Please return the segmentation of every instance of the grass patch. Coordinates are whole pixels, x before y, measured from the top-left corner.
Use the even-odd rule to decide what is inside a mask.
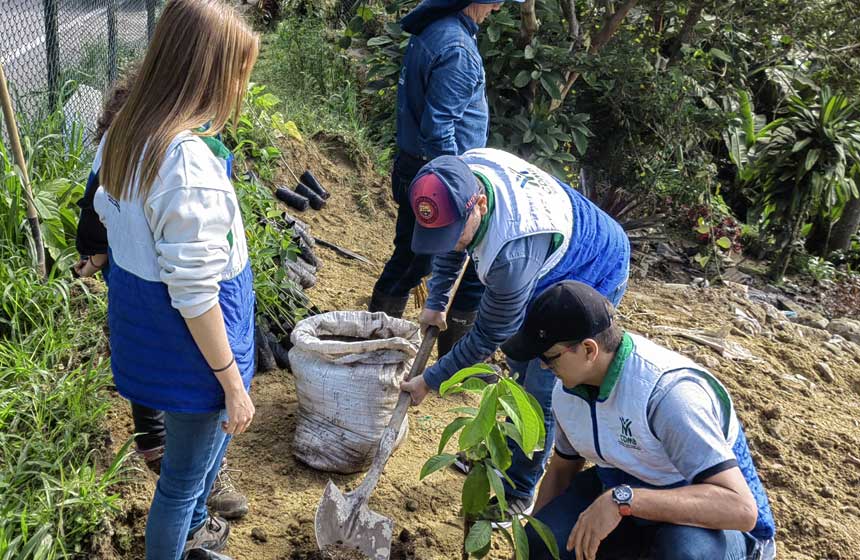
[[[311,136],[319,132],[340,135],[375,164],[375,169],[389,170],[392,155],[390,147],[382,149],[371,139],[365,117],[356,63],[329,39],[331,32],[322,21],[311,18],[306,19],[288,18],[279,24],[277,29],[263,37],[260,56],[254,72],[253,80],[263,84],[282,100],[282,110],[287,118],[295,122],[303,134]]]
[[[103,330],[106,307],[103,298],[91,293],[81,281],[55,277],[42,282],[20,250],[4,245],[0,247],[0,285],[5,286],[0,297],[0,467],[0,558],[33,559],[85,556],[92,537],[118,507],[118,496],[111,490],[121,474],[124,451],[111,461],[103,453],[103,420],[109,405],[106,390],[111,381],[108,365],[98,352],[105,349]]]

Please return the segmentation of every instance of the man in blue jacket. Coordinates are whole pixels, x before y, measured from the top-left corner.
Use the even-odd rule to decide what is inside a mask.
[[[407,197],[407,189],[418,170],[430,160],[441,155],[459,155],[470,149],[484,147],[488,136],[489,117],[483,64],[476,39],[480,24],[493,12],[500,9],[503,0],[425,0],[401,20],[402,28],[413,35],[405,53],[398,84],[397,115],[397,151],[392,172],[392,194],[398,208],[393,254],[385,266],[374,288],[369,307],[369,311],[383,311],[392,316],[401,317],[410,293],[431,270],[432,256],[416,255],[410,248],[415,219]],[[449,317],[452,327],[439,338],[439,354],[444,355],[458,338],[472,326],[481,294],[481,286],[472,268],[467,273]]]
[[[428,299],[419,319],[423,327],[434,324],[444,331],[447,326],[446,300],[468,251],[480,281],[485,287],[474,328],[422,375],[402,385],[416,405],[433,389],[460,369],[489,358],[521,325],[529,303],[550,285],[561,280],[576,280],[586,283],[617,304],[626,290],[630,252],[629,240],[620,225],[581,194],[535,166],[511,154],[499,150],[476,149],[459,156],[440,156],[422,168],[409,189],[409,199],[417,219],[411,246],[416,253],[435,255]],[[513,465],[506,471],[516,486],[505,488],[512,513],[527,513],[532,506],[535,487],[543,472],[547,454],[537,451],[530,460],[514,445]],[[550,408],[555,377],[536,360],[510,363],[521,384],[538,400],[544,411],[547,440],[552,441],[554,423]]]

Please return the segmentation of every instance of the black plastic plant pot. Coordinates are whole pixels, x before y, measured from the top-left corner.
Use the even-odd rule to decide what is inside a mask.
[[[302,175],[300,179],[302,183],[303,183],[309,187],[319,196],[323,199],[327,199],[330,197],[330,193],[323,187],[315,177],[310,170],[306,170]]]
[[[315,210],[321,210],[325,206],[326,202],[315,192],[309,187],[303,183],[299,183],[295,188],[295,192],[307,198],[311,207]]]
[[[275,193],[277,198],[289,206],[299,211],[304,211],[308,208],[309,204],[308,198],[290,190],[284,187],[278,187]]]

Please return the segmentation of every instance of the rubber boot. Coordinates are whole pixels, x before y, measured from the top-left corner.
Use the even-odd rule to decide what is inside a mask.
[[[477,316],[477,311],[467,312],[452,310],[447,314],[447,329],[439,334],[437,341],[438,360],[449,352],[458,341],[470,331],[474,324]]]
[[[374,290],[368,307],[368,311],[373,312],[383,312],[392,317],[401,319],[409,299],[409,295],[403,296],[390,296],[383,294],[376,290]]]

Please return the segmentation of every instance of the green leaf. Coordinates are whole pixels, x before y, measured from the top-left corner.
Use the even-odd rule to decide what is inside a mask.
[[[731,240],[728,237],[724,236],[716,240],[716,245],[725,250],[729,250],[731,248],[732,244]]]
[[[440,454],[429,458],[422,467],[419,477],[419,480],[423,480],[426,476],[451,465],[456,461],[456,455],[450,454]]]
[[[792,153],[796,153],[802,150],[812,142],[812,137],[808,137],[796,142],[792,148]]]
[[[530,60],[535,58],[535,50],[533,46],[531,45],[526,45],[524,49],[524,57],[526,60]]]
[[[501,33],[501,29],[496,25],[490,25],[487,31],[487,36],[491,43],[495,43],[499,40]]]
[[[561,88],[560,79],[554,72],[548,74],[546,73],[542,74],[540,80],[541,84],[548,94],[555,100],[561,100]]]
[[[702,269],[704,269],[708,263],[710,259],[710,255],[696,254],[693,258],[693,260],[697,262]]]
[[[529,547],[526,533],[519,520],[520,519],[514,519],[512,523],[513,535],[515,546],[515,556],[516,560],[528,560],[529,556]]]
[[[536,518],[528,515],[524,515],[527,521],[538,535],[543,541],[547,548],[555,559],[559,559],[559,549],[554,535],[547,525]]]
[[[465,549],[467,553],[472,554],[486,547],[490,542],[492,534],[492,526],[490,521],[481,520],[474,523],[471,528],[465,540]]]
[[[462,506],[464,515],[476,515],[483,512],[489,502],[490,496],[490,490],[489,481],[486,474],[486,469],[483,463],[474,463],[463,485],[462,496]]]
[[[821,152],[821,150],[817,148],[808,151],[805,159],[804,168],[807,171],[811,170],[814,166],[818,160]]]
[[[588,144],[588,140],[586,136],[577,131],[574,131],[573,136],[573,141],[578,153],[582,156],[584,156],[587,150]]]
[[[346,49],[350,47],[352,43],[352,39],[350,36],[342,35],[338,41],[339,48]]]
[[[471,418],[465,417],[458,417],[448,424],[442,433],[438,449],[438,454],[442,455],[444,449],[451,437],[471,420]]]
[[[379,36],[369,39],[366,44],[370,47],[381,46],[393,43],[393,41],[390,37],[386,36]]]
[[[546,449],[546,441],[545,419],[543,410],[540,404],[534,396],[530,393],[526,392],[527,397],[528,397],[533,409],[538,415],[540,431],[538,441],[538,448],[542,449]]]
[[[540,420],[538,414],[533,408],[524,389],[515,382],[507,382],[505,386],[514,400],[516,411],[519,415],[520,423],[518,426],[515,417],[514,422],[522,435],[523,451],[530,459],[537,445],[540,434]]]
[[[716,48],[713,48],[709,51],[712,56],[721,60],[727,63],[733,62],[733,60],[728,54],[721,50]]]
[[[374,15],[372,9],[366,6],[361,6],[356,10],[356,14],[361,17],[363,21],[367,22],[373,19]]]
[[[514,87],[521,88],[527,85],[531,80],[530,74],[527,70],[523,70],[518,73],[513,82]]]
[[[521,434],[519,430],[514,423],[506,422],[501,424],[500,425],[501,429],[505,436],[511,439],[522,449],[523,447]]]
[[[301,135],[295,122],[291,120],[284,123],[284,129],[289,136],[301,142],[303,141],[302,135]]]
[[[347,26],[348,30],[354,33],[361,33],[364,28],[365,20],[361,16],[357,15],[350,20]]]
[[[440,395],[445,396],[449,390],[451,388],[466,379],[473,376],[495,373],[493,367],[488,364],[477,364],[473,366],[465,368],[455,373],[452,377],[445,381],[440,386]]]
[[[486,439],[486,444],[490,454],[492,461],[497,468],[502,471],[506,471],[510,467],[511,463],[512,454],[508,446],[504,436],[498,425],[493,425],[491,430]]]
[[[459,437],[459,449],[462,451],[475,446],[485,439],[495,425],[496,421],[498,397],[497,396],[497,385],[488,385],[484,391],[478,413],[464,428]]]
[[[500,509],[500,511],[507,511],[507,503],[503,483],[499,475],[494,468],[487,468],[487,473],[491,489],[492,489],[497,498]]]

